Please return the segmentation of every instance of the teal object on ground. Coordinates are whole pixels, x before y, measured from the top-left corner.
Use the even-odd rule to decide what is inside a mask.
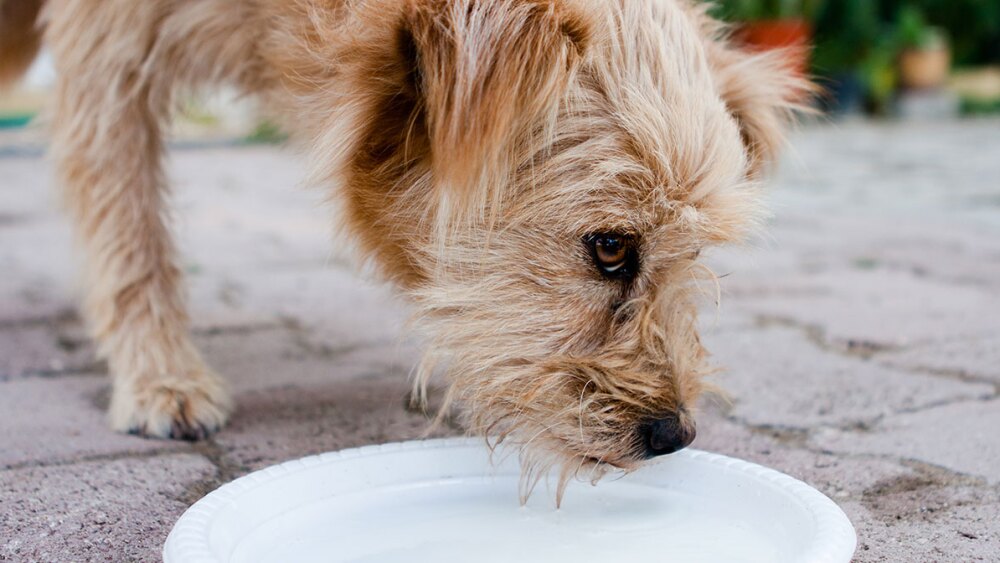
[[[23,114],[18,114],[0,115],[0,129],[18,128],[26,126],[35,117],[35,113],[27,113]]]

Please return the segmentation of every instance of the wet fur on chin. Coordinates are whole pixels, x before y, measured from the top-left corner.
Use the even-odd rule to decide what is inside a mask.
[[[113,426],[157,437],[199,438],[221,426],[230,408],[226,391],[190,342],[181,276],[167,223],[162,134],[178,93],[226,82],[260,98],[309,156],[309,181],[328,189],[346,237],[415,307],[413,326],[428,342],[415,382],[418,397],[434,372],[449,382],[443,413],[454,406],[468,430],[519,448],[524,465],[523,496],[550,471],[559,475],[558,497],[571,477],[596,480],[610,470],[633,470],[643,456],[637,428],[646,421],[673,414],[689,423],[711,367],[696,331],[696,304],[715,278],[696,260],[704,248],[741,240],[760,223],[759,185],[792,112],[801,108],[814,88],[787,66],[780,54],[749,54],[729,44],[724,27],[707,16],[703,6],[686,0],[344,0],[203,0],[199,2],[78,0],[45,0],[39,23],[60,73],[52,119],[54,150],[69,209],[88,260],[86,311],[92,331],[113,373]],[[596,233],[620,233],[634,242],[638,269],[630,280],[614,279],[597,271],[585,242]],[[28,37],[17,49],[0,46],[0,81],[21,70],[37,46],[37,34],[24,29],[24,12],[0,19],[0,33],[15,28]],[[0,9],[20,1],[37,10],[43,0],[0,0]]]

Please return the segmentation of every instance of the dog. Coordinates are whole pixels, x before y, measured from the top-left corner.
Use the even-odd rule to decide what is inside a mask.
[[[694,410],[710,366],[696,328],[697,302],[712,273],[698,261],[702,249],[743,239],[761,220],[760,185],[792,115],[814,88],[779,55],[745,52],[702,4],[683,0],[0,0],[0,80],[10,83],[27,68],[42,43],[51,51],[58,73],[52,117],[52,146],[66,200],[87,257],[85,316],[113,379],[109,419],[113,429],[161,438],[200,440],[223,425],[232,406],[221,379],[205,364],[189,337],[180,270],[167,221],[163,131],[180,92],[227,83],[258,97],[308,154],[310,182],[327,188],[342,213],[341,224],[366,259],[413,304],[416,327],[428,343],[414,383],[420,397],[431,372],[448,380],[444,409],[456,407],[467,430],[518,445],[528,474],[600,475],[687,447],[695,436]]]

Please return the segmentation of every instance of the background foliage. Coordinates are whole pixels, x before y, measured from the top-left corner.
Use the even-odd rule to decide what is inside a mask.
[[[955,65],[961,67],[994,64],[1000,64],[1000,0],[717,0],[713,11],[718,17],[735,22],[793,18],[804,19],[812,25],[814,37],[811,65],[814,76],[836,81],[857,80],[871,104],[878,105],[890,95],[895,86],[895,61],[901,49],[911,47],[919,48],[943,42],[950,44]]]

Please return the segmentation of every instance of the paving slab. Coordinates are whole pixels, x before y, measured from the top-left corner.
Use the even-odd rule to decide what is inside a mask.
[[[916,474],[914,469],[890,458],[851,456],[839,456],[829,452],[803,447],[805,433],[778,429],[752,428],[738,420],[726,415],[716,406],[710,406],[698,418],[698,435],[692,447],[735,457],[770,467],[807,482],[838,502],[850,500],[861,501],[867,490],[884,481],[909,477]]]
[[[418,359],[417,350],[400,342],[394,343],[390,340],[372,343],[320,339],[312,331],[297,323],[284,322],[280,324],[222,328],[196,333],[195,341],[207,362],[219,372],[235,394],[291,386],[306,387],[327,383],[341,382],[364,378],[390,376],[408,382],[409,372]]]
[[[382,343],[399,338],[407,314],[405,308],[391,295],[386,287],[365,281],[348,270],[326,267],[301,266],[294,268],[259,271],[249,267],[229,273],[222,282],[205,274],[214,287],[209,291],[203,291],[191,300],[205,318],[195,322],[200,324],[220,315],[224,317],[235,312],[248,312],[257,318],[253,322],[265,323],[292,320],[303,325],[304,331],[316,340],[334,346]]]
[[[716,362],[725,369],[712,380],[725,391],[733,403],[731,414],[749,424],[793,428],[807,428],[820,425],[849,426],[867,425],[895,412],[910,411],[951,401],[995,396],[996,390],[993,385],[960,381],[886,367],[859,356],[826,349],[803,329],[774,322],[762,322],[752,329],[706,336],[705,341]]]
[[[384,376],[305,386],[289,384],[284,387],[243,393],[235,397],[239,408],[227,428],[218,434],[214,441],[225,451],[226,458],[242,472],[260,468],[286,460],[350,447],[423,438],[460,435],[461,431],[447,424],[433,425],[432,415],[407,409],[411,387],[404,374],[389,374]]]
[[[807,445],[807,434],[779,429],[751,429],[741,422],[726,417],[717,406],[709,405],[699,418],[698,437],[692,446],[748,460],[777,469],[812,485],[838,503],[858,530],[859,542],[855,562],[935,561],[994,561],[1000,547],[1000,511],[1000,492],[994,487],[984,486],[981,480],[928,465],[901,459],[885,452],[864,453],[832,451]]]
[[[51,316],[9,322],[0,325],[0,380],[36,375],[48,376],[92,370],[96,367],[93,347],[88,339],[76,315],[71,312]]]
[[[732,397],[732,405],[708,405],[699,416],[699,436],[694,446],[762,463],[811,483],[842,506],[859,532],[858,561],[992,561],[1000,551],[1000,501],[999,400],[1000,217],[998,120],[911,125],[866,123],[808,127],[796,135],[769,196],[775,214],[764,236],[745,246],[706,253],[724,288],[720,310],[707,305],[701,320],[706,344],[726,371],[715,379]],[[230,382],[238,408],[229,427],[197,446],[115,435],[103,424],[108,382],[76,315],[78,269],[69,224],[60,211],[50,165],[34,151],[5,151],[0,160],[0,412],[0,560],[156,560],[167,531],[184,507],[221,483],[272,463],[341,448],[427,435],[429,416],[406,409],[410,374],[419,359],[419,342],[405,332],[406,306],[350,259],[350,245],[334,230],[323,192],[301,188],[303,162],[286,150],[264,146],[172,151],[169,165],[182,266],[187,273],[195,341],[213,367]],[[434,436],[462,433],[449,422],[429,432]]]
[[[816,432],[811,441],[815,446],[832,451],[881,455],[892,455],[905,459],[916,460],[985,479],[995,485],[1000,482],[1000,398],[986,401],[960,401],[911,413],[886,417],[873,427],[860,431],[826,429]]]
[[[870,270],[841,268],[827,271],[791,273],[776,280],[763,280],[752,286],[745,282],[734,283],[730,290],[740,296],[727,302],[734,308],[751,314],[792,321],[800,325],[819,328],[830,342],[866,341],[885,348],[903,347],[959,337],[974,337],[996,332],[997,318],[983,312],[1000,310],[1000,294],[979,287],[959,285],[915,276],[904,272],[875,269]]]
[[[0,561],[159,561],[163,543],[173,523],[189,505],[188,489],[216,474],[217,468],[204,457],[190,453],[104,460],[52,466],[34,466],[0,472]]]
[[[1000,385],[1000,331],[995,333],[936,342],[924,345],[886,353],[879,356],[880,363],[903,369],[948,375],[959,379],[984,381]]]
[[[868,491],[861,502],[847,501],[842,506],[851,517],[859,535],[859,546],[854,560],[861,562],[945,561],[995,561],[1000,547],[1000,534],[997,530],[997,506],[1000,499],[995,492],[975,486],[955,486],[943,485],[925,477],[917,476],[887,481]]]
[[[147,439],[111,432],[108,427],[104,413],[109,391],[109,382],[101,373],[49,378],[29,378],[3,382],[0,392],[0,412],[4,413],[0,431],[0,469],[43,464],[65,463],[103,456],[145,455],[166,451],[187,451],[190,445],[182,442]]]

